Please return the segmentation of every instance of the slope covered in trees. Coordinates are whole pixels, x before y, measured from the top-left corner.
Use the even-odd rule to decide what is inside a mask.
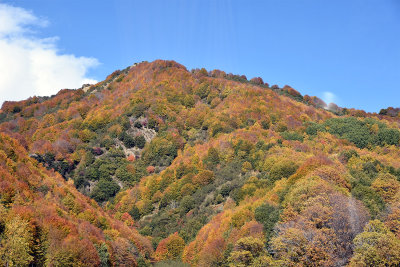
[[[0,134],[0,182],[1,186],[0,213],[0,225],[1,237],[0,261],[2,266],[26,266],[30,264],[36,266],[104,266],[108,264],[119,265],[133,265],[139,261],[145,261],[153,251],[149,240],[140,235],[137,230],[111,217],[101,209],[95,201],[85,197],[76,190],[71,182],[67,182],[58,174],[41,167],[37,161],[28,157],[27,151],[13,139],[4,134]]]
[[[270,86],[260,78],[251,79],[217,70],[208,72],[204,69],[188,70],[176,62],[159,60],[151,63],[144,62],[112,74],[103,82],[76,90],[63,90],[53,97],[35,97],[19,102],[6,102],[1,109],[0,118],[3,143],[18,147],[17,154],[4,147],[2,203],[3,219],[1,252],[14,244],[6,243],[10,236],[17,235],[23,240],[15,243],[28,245],[18,250],[32,262],[42,261],[51,266],[54,259],[81,260],[83,265],[100,266],[131,264],[147,265],[151,262],[161,262],[165,265],[220,266],[397,266],[400,262],[400,118],[394,112],[367,113],[361,110],[341,108],[333,104],[327,105],[317,97],[303,96],[290,86]],[[13,166],[26,165],[29,171],[44,173],[40,178],[27,179],[32,174],[18,173],[21,168]],[[45,217],[63,221],[46,228]],[[52,231],[66,225],[69,230],[56,235]],[[32,234],[45,240],[32,244]],[[78,249],[86,246],[93,249],[81,254]],[[46,181],[46,191],[40,190],[40,181]],[[9,190],[13,183],[22,188]],[[41,230],[33,230],[32,223]]]

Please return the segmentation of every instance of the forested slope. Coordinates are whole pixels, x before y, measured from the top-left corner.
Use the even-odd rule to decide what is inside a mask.
[[[137,230],[111,217],[101,209],[95,201],[83,196],[74,187],[72,182],[67,182],[58,174],[43,168],[36,160],[29,158],[26,150],[7,135],[0,134],[0,181],[1,189],[0,220],[1,238],[0,261],[3,266],[26,266],[30,264],[37,266],[104,266],[108,264],[119,265],[134,265],[152,254],[153,249],[149,240],[139,234]]]
[[[63,90],[53,97],[35,97],[19,102],[6,102],[1,109],[0,117],[3,145],[10,142],[18,148],[18,159],[12,159],[13,154],[4,148],[4,189],[15,179],[24,181],[27,194],[38,195],[17,203],[6,199],[25,198],[23,191],[2,189],[2,211],[6,214],[2,230],[2,248],[6,248],[10,229],[15,220],[24,225],[34,221],[52,203],[54,216],[58,216],[74,230],[45,242],[88,243],[93,253],[65,252],[73,249],[65,245],[54,253],[51,245],[44,248],[41,257],[31,244],[26,252],[32,257],[25,257],[32,263],[40,260],[49,264],[62,252],[69,256],[68,260],[81,259],[83,265],[99,266],[118,265],[118,260],[134,261],[142,265],[169,260],[183,261],[193,266],[355,266],[397,266],[400,262],[400,119],[395,108],[383,109],[378,115],[326,104],[316,97],[304,96],[289,86],[270,86],[260,78],[248,79],[244,76],[228,74],[218,70],[208,72],[204,69],[189,70],[175,61],[143,62],[113,73],[105,81],[76,90]],[[48,186],[46,192],[37,191],[35,184],[7,164],[12,161],[19,165],[20,157],[29,170],[45,173],[43,180],[60,185]],[[33,216],[23,217],[30,212],[15,213],[14,209],[33,210]],[[26,228],[27,243],[34,231]],[[81,219],[87,222],[87,227],[77,226]],[[15,192],[11,198],[3,192]],[[87,255],[92,255],[89,262],[85,262]]]

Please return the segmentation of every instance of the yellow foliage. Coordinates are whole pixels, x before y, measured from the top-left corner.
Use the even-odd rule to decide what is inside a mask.
[[[394,176],[386,173],[387,174],[381,174],[372,184],[372,186],[375,190],[384,200],[388,202],[392,201],[397,192],[399,192],[400,187],[400,183],[398,182]]]
[[[249,209],[245,208],[238,211],[233,214],[231,220],[232,226],[237,228],[242,227],[245,223],[254,219],[254,213]]]

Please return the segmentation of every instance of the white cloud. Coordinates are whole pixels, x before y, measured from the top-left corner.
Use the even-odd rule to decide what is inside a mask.
[[[337,99],[336,95],[331,92],[323,92],[323,94],[322,98],[325,103],[329,105],[331,103],[335,103],[336,99]]]
[[[59,54],[56,43],[58,39],[57,37],[43,38],[36,38],[34,28],[47,26],[48,22],[45,20],[36,16],[31,12],[21,8],[0,3],[0,105],[7,100],[21,100],[36,95],[51,95],[57,93],[60,89],[67,88],[78,88],[85,83],[95,83],[96,81],[87,77],[86,74],[89,68],[96,67],[99,63],[96,58],[80,57],[70,54]]]

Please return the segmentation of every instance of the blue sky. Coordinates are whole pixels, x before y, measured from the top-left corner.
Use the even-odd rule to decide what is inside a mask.
[[[288,84],[302,93],[331,99],[341,106],[358,108],[373,112],[389,106],[400,106],[400,0],[341,0],[333,1],[311,0],[282,0],[248,1],[206,0],[136,1],[132,0],[98,1],[59,0],[55,1],[28,0],[0,1],[3,5],[21,8],[36,18],[36,22],[22,23],[24,28],[23,37],[40,44],[49,39],[50,47],[39,47],[60,64],[71,65],[71,76],[62,77],[62,69],[56,72],[53,87],[73,86],[61,81],[79,81],[102,80],[113,71],[144,60],[173,59],[189,68],[219,69],[237,74],[244,74],[249,78],[260,76],[268,83],[282,86]],[[50,92],[61,88],[29,91],[28,85],[24,86],[30,95]],[[47,75],[40,81],[47,81],[51,76]],[[43,66],[39,60],[35,66]],[[9,41],[8,46],[15,45]],[[39,88],[43,83],[37,82]],[[49,63],[45,66],[54,66]]]

